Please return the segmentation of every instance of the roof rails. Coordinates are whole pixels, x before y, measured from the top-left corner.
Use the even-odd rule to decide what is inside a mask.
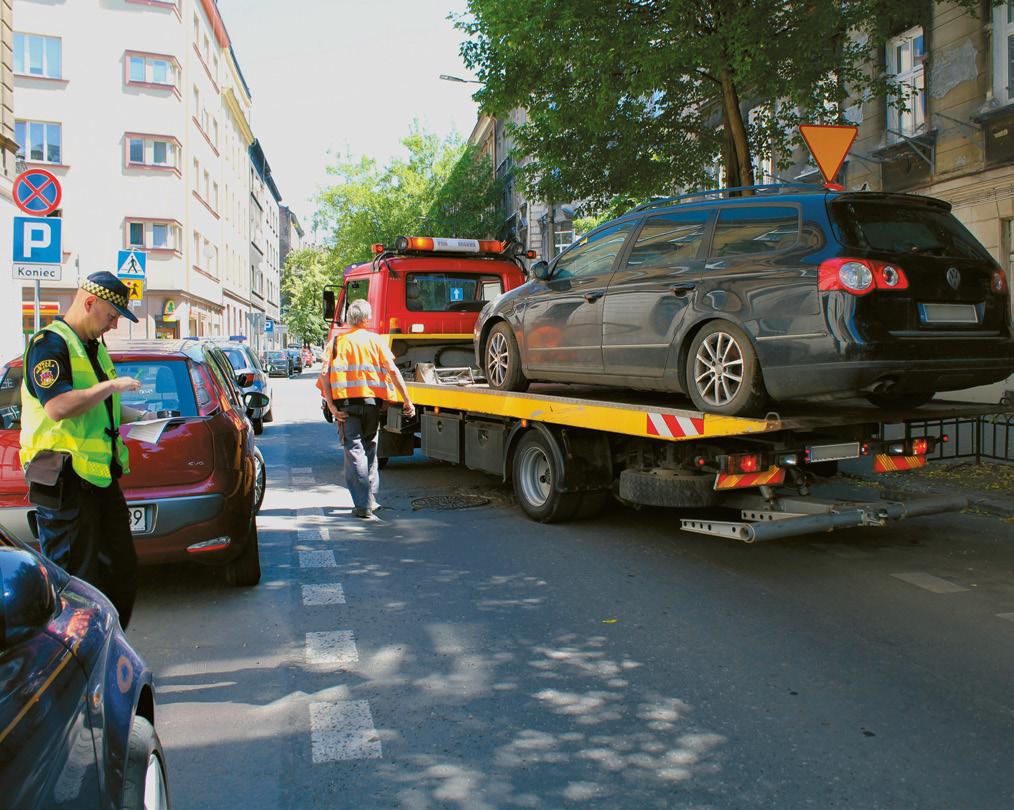
[[[720,199],[730,196],[735,192],[749,191],[774,194],[796,192],[826,193],[829,189],[822,185],[803,183],[784,183],[780,184],[765,184],[713,189],[703,191],[687,193],[671,197],[657,198],[641,204],[626,213],[631,213],[653,208],[673,205],[692,198],[713,196]]]

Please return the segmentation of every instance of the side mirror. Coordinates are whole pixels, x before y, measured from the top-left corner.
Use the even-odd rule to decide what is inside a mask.
[[[541,260],[532,265],[531,270],[532,275],[536,278],[543,281],[548,280],[550,275],[549,264],[546,260]]]
[[[255,391],[244,393],[244,403],[248,409],[259,409],[267,407],[270,403],[269,397],[263,393]]]
[[[323,302],[323,314],[324,320],[330,323],[333,319],[335,312],[335,295],[333,290],[325,289],[322,294]]]
[[[2,597],[2,616],[0,620],[0,649],[8,649],[31,636],[43,631],[56,613],[57,599],[56,590],[45,564],[29,552],[14,548],[0,548],[0,593]]]
[[[236,380],[237,383],[240,388],[245,388],[251,386],[255,380],[254,374],[248,372],[237,375]]]

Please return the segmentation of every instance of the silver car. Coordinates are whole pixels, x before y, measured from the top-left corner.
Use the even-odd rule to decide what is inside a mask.
[[[253,425],[255,435],[261,435],[263,431],[263,424],[273,422],[273,395],[268,376],[252,349],[246,343],[232,342],[222,342],[219,346],[230,362],[237,376],[246,374],[252,377],[251,384],[241,389],[244,394],[251,391],[255,391],[266,395],[269,400],[268,404],[262,408],[249,409],[247,414]]]

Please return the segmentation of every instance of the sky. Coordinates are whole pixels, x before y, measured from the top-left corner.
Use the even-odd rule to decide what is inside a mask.
[[[218,0],[219,8],[253,99],[252,128],[262,145],[284,202],[296,213],[309,237],[317,191],[330,180],[325,170],[335,155],[370,156],[383,163],[404,151],[399,142],[416,118],[430,131],[444,138],[454,130],[466,138],[476,122],[477,106],[470,98],[477,85],[441,81],[440,73],[470,78],[457,51],[464,35],[455,29],[447,14],[464,12],[464,0]]]

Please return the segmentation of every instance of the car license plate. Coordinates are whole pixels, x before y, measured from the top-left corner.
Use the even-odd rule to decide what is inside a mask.
[[[974,304],[948,304],[924,303],[919,305],[921,321],[927,324],[978,324],[979,320],[978,309]]]
[[[135,507],[128,507],[130,522],[130,531],[135,534],[148,532],[150,529],[150,519],[151,507],[145,506],[139,506]]]

